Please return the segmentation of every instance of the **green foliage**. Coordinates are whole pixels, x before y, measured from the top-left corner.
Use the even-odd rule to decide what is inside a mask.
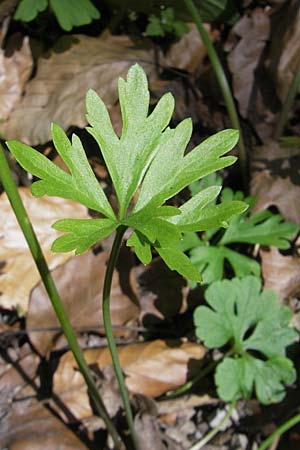
[[[27,22],[31,21],[36,18],[39,12],[44,11],[49,5],[53,11],[61,28],[69,32],[74,27],[89,24],[94,19],[100,18],[100,13],[90,0],[21,0],[17,8],[14,16],[15,20]]]
[[[146,34],[149,36],[158,37],[156,36],[164,37],[166,34],[171,33],[175,34],[175,36],[180,37],[188,31],[188,27],[186,23],[181,20],[176,19],[174,11],[175,10],[171,7],[161,10],[160,17],[152,14],[149,17],[149,22],[146,29]]]
[[[52,125],[52,134],[55,147],[71,173],[66,173],[37,151],[26,145],[15,141],[8,142],[9,149],[24,168],[40,179],[32,184],[32,193],[37,196],[44,195],[57,196],[74,200],[102,214],[105,218],[85,220],[64,219],[53,224],[54,228],[65,233],[54,242],[52,247],[53,251],[70,251],[74,249],[78,255],[101,239],[107,236],[120,226],[131,227],[133,231],[126,244],[134,247],[137,255],[143,263],[150,263],[152,256],[151,248],[155,249],[170,268],[195,281],[200,281],[201,275],[178,245],[184,230],[198,231],[221,226],[234,215],[243,212],[247,206],[244,202],[233,200],[224,206],[211,204],[219,193],[219,186],[205,188],[179,208],[163,204],[191,183],[217,170],[232,164],[236,158],[225,155],[238,141],[238,131],[226,130],[209,138],[185,155],[185,150],[192,132],[191,119],[186,119],[174,129],[167,128],[174,108],[174,101],[171,94],[165,94],[148,116],[149,98],[147,78],[142,68],[135,64],[129,70],[127,80],[119,79],[119,95],[123,126],[121,137],[117,136],[112,126],[108,112],[103,102],[93,90],[87,93],[87,118],[90,125],[88,130],[98,143],[113,183],[118,201],[118,213],[114,212],[89,165],[80,140],[75,134],[70,141],[63,130],[57,125]],[[137,200],[132,210],[131,201],[138,190]]]
[[[291,319],[292,313],[289,308],[281,306],[275,293],[270,290],[261,291],[261,283],[259,279],[250,275],[242,279],[237,278],[215,282],[209,286],[205,293],[205,298],[209,306],[200,306],[195,311],[194,318],[197,335],[209,349],[221,347],[229,343],[231,347],[231,356],[227,356],[218,364],[215,375],[215,381],[220,398],[226,401],[232,401],[241,398],[249,399],[254,392],[261,403],[266,404],[281,401],[285,394],[285,389],[284,385],[293,383],[296,375],[292,363],[285,355],[285,348],[295,340],[296,332],[288,326]]]
[[[242,192],[239,191],[235,193],[229,188],[225,188],[222,193],[221,197],[222,203],[217,207],[225,211],[232,201],[243,200],[249,205],[249,209],[238,216],[234,217],[229,221],[228,226],[221,236],[220,229],[211,229],[205,233],[201,240],[196,233],[185,233],[181,245],[182,251],[188,251],[192,262],[202,272],[203,280],[207,284],[223,278],[225,260],[229,263],[235,275],[239,277],[250,275],[260,276],[260,266],[255,260],[228,247],[229,244],[235,244],[242,243],[251,244],[270,245],[285,249],[289,247],[289,239],[298,229],[297,225],[289,222],[285,222],[280,214],[274,214],[267,210],[256,213],[250,216],[251,210],[256,200],[252,197],[244,198]],[[191,187],[192,192],[197,192],[200,183],[194,183]],[[207,185],[215,179],[208,180],[203,180]],[[193,198],[200,194],[195,194]]]

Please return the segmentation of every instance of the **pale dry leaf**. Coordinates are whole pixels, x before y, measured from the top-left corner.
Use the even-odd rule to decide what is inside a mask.
[[[28,306],[30,293],[34,286],[40,281],[40,277],[24,237],[5,193],[0,196],[0,209],[1,213],[0,222],[0,239],[1,243],[0,252],[0,261],[4,264],[1,270],[0,281],[0,306],[7,309],[18,308],[20,313],[26,313]],[[59,233],[51,228],[51,224],[57,220],[64,217],[84,219],[89,218],[86,207],[72,201],[64,199],[44,196],[43,198],[33,198],[28,188],[20,188],[19,190],[21,197],[48,263],[51,270],[62,264],[73,256],[71,253],[54,253],[50,250],[53,240],[59,236]]]
[[[65,129],[74,126],[82,127],[86,126],[85,111],[85,97],[87,90],[91,88],[96,90],[108,107],[112,107],[117,99],[117,82],[119,76],[124,76],[130,66],[135,62],[139,62],[151,78],[155,73],[154,57],[152,51],[134,48],[132,41],[126,36],[115,36],[105,33],[96,38],[83,35],[65,36],[60,39],[50,53],[44,55],[39,59],[36,76],[28,83],[25,93],[21,101],[11,113],[8,119],[2,126],[2,133],[6,139],[17,139],[31,145],[41,144],[51,140],[50,129],[51,122],[56,122]]]
[[[118,352],[121,365],[126,376],[126,383],[130,392],[152,397],[161,395],[169,390],[173,390],[186,382],[188,376],[192,376],[191,365],[195,371],[200,369],[205,352],[204,347],[198,344],[186,342],[156,340],[151,342],[126,345],[118,348]],[[92,414],[84,382],[71,352],[67,352],[62,357],[54,375],[53,383],[54,391],[78,419]],[[84,355],[88,364],[93,367],[98,366],[102,371],[111,361],[110,354],[108,348],[102,349],[91,349],[85,350]]]
[[[244,118],[248,117],[251,98],[255,82],[255,70],[260,60],[261,55],[264,49],[270,33],[270,21],[268,16],[264,9],[260,8],[256,8],[251,15],[245,14],[234,26],[231,33],[240,39],[228,56],[228,65],[232,74],[234,94],[239,104],[239,111]]]
[[[271,206],[276,206],[285,219],[300,224],[300,150],[295,148],[291,149],[281,148],[277,142],[273,141],[269,141],[264,146],[258,147],[252,151],[252,165],[251,194],[255,196],[257,200],[253,209],[253,212],[266,209]]]
[[[198,70],[207,54],[207,50],[201,38],[198,30],[195,24],[192,23],[188,25],[189,27],[189,32],[184,34],[179,41],[172,45],[164,57],[162,57],[161,61],[163,65],[185,70],[193,74]],[[211,25],[205,23],[205,27],[213,43],[217,39],[219,32],[212,29]]]
[[[16,49],[12,50],[13,43],[11,38],[5,50],[0,47],[0,116],[1,120],[6,120],[12,110],[21,99],[25,86],[28,81],[32,71],[33,64],[29,42],[29,37],[22,37],[21,45],[20,49]],[[2,132],[2,124],[0,129]]]
[[[102,301],[102,294],[105,272],[109,253],[105,251],[100,251],[96,254],[91,250],[84,254],[74,257],[53,271],[52,275],[72,325],[77,330],[90,330],[99,331],[99,327],[103,325],[103,321],[101,309]],[[27,319],[27,328],[31,342],[40,354],[45,355],[55,348],[57,350],[68,343],[64,340],[57,342],[58,337],[62,335],[59,323],[43,286],[41,282],[31,293]],[[114,271],[111,294],[111,319],[114,326],[123,325],[137,318],[139,314],[139,309],[132,286],[134,282],[131,269],[133,262],[133,258],[128,248],[124,247],[121,251],[118,266],[119,270]],[[58,328],[54,332],[53,328]],[[39,332],[34,331],[38,328]]]
[[[270,251],[261,250],[260,253],[262,264],[262,274],[265,282],[264,286],[271,289],[276,292],[281,300],[286,299],[291,296],[300,296],[300,256],[286,256],[280,253],[278,249],[271,247]]]
[[[35,400],[29,401],[24,400],[13,405],[10,411],[0,422],[0,449],[19,450],[87,450],[87,448],[71,430],[59,419],[47,409]]]
[[[272,21],[273,23],[272,30],[273,28],[269,65],[271,70],[275,71],[277,93],[283,103],[285,100],[297,66],[300,60],[300,6],[298,0],[292,0],[289,2],[284,2],[282,8],[280,8],[274,16]],[[280,29],[281,33],[278,33],[278,29]]]

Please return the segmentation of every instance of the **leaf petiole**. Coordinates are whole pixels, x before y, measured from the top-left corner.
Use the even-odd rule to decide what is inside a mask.
[[[117,229],[107,266],[104,280],[103,295],[102,309],[103,317],[103,322],[109,349],[111,356],[123,403],[126,417],[131,436],[135,449],[139,449],[138,439],[135,431],[132,413],[128,394],[117,351],[117,348],[113,334],[110,311],[110,298],[113,272],[118,258],[123,236],[127,228],[126,226],[122,225]]]

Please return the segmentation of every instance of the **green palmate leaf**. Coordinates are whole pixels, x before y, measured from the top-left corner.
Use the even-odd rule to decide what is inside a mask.
[[[116,135],[112,127],[105,105],[95,92],[90,91],[87,96],[87,118],[92,127],[87,129],[96,139],[100,147],[114,184],[119,202],[119,219],[124,219],[129,203],[138,186],[141,182],[143,176],[155,154],[161,134],[168,124],[174,109],[174,101],[171,94],[166,94],[161,98],[153,112],[147,117],[149,105],[149,95],[147,79],[143,69],[136,64],[128,72],[127,81],[119,78],[119,97],[121,108],[123,126],[120,140]]]
[[[172,270],[176,270],[180,274],[186,278],[188,278],[193,281],[200,282],[202,279],[200,272],[195,268],[188,257],[181,251],[176,247],[166,247],[164,248],[156,247],[156,249],[159,254],[164,261],[167,266]]]
[[[100,13],[98,9],[94,6],[90,0],[49,0],[51,6],[61,28],[67,31],[69,31],[74,27],[85,25],[89,24],[92,20],[100,18]]]
[[[162,97],[150,115],[148,115],[150,97],[146,75],[140,66],[134,65],[129,69],[127,80],[119,79],[119,95],[123,124],[121,136],[117,136],[112,126],[108,112],[103,102],[93,90],[87,93],[87,118],[90,125],[88,130],[98,143],[116,192],[119,207],[117,217],[90,167],[80,140],[73,134],[71,143],[61,127],[53,124],[52,133],[55,147],[71,173],[66,173],[37,151],[26,145],[13,141],[8,142],[9,148],[21,165],[27,170],[40,179],[31,186],[33,194],[58,196],[75,200],[90,208],[103,214],[106,218],[86,220],[62,220],[53,225],[56,229],[66,233],[55,241],[52,247],[54,251],[69,251],[75,249],[78,255],[119,227],[132,227],[132,233],[126,244],[134,248],[137,255],[144,264],[149,263],[152,257],[151,248],[155,249],[170,268],[193,280],[200,280],[199,272],[179,247],[183,229],[204,230],[212,226],[225,226],[225,221],[244,210],[246,205],[238,201],[226,202],[226,208],[221,205],[214,206],[215,199],[220,190],[219,186],[208,187],[179,208],[172,206],[164,205],[165,201],[194,181],[234,162],[236,158],[223,156],[237,143],[238,133],[234,130],[228,130],[212,136],[186,155],[184,154],[192,132],[192,124],[190,119],[184,120],[174,129],[167,128],[174,108],[174,101],[171,94],[167,94]],[[136,204],[132,209],[130,204],[135,194],[137,198]]]
[[[71,172],[71,175],[62,170],[40,153],[26,145],[16,141],[9,141],[7,144],[11,152],[22,166],[29,172],[42,179],[32,184],[32,194],[38,196],[45,195],[62,197],[77,201],[90,208],[100,212],[114,220],[114,213],[88,162],[83,148],[81,142],[77,136],[73,134],[72,145],[63,130],[53,123],[52,130],[53,140],[56,148],[60,155]]]
[[[68,233],[56,239],[52,245],[52,251],[57,252],[68,252],[75,249],[77,255],[82,253],[96,243],[111,234],[117,227],[118,223],[110,219],[93,219],[89,220],[71,219],[63,219],[54,223],[52,226],[56,230]]]
[[[220,158],[226,153],[233,148],[238,139],[238,132],[235,130],[226,130],[211,137],[195,148],[184,157],[184,150],[190,138],[192,130],[192,125],[190,120],[184,120],[174,130],[168,129],[163,135],[159,143],[157,155],[153,160],[144,178],[139,197],[135,207],[133,211],[138,211],[146,206],[158,206],[179,192],[190,183],[210,173],[225,167],[234,163],[237,158],[230,156]]]
[[[20,20],[25,22],[29,22],[33,20],[37,16],[39,12],[41,12],[47,8],[48,4],[48,0],[21,0],[15,12],[14,17],[15,20]]]
[[[237,242],[255,244],[270,245],[283,249],[289,248],[289,240],[299,227],[291,222],[284,222],[282,216],[278,214],[274,215],[271,211],[265,210],[254,214],[248,219],[244,216],[238,218],[236,217],[231,221],[230,226],[226,231],[219,243],[224,245]]]
[[[193,248],[190,253],[190,258],[195,267],[199,269],[202,274],[203,282],[208,284],[223,278],[224,274],[224,266],[226,260],[232,267],[234,274],[238,277],[244,277],[252,274],[258,277],[260,276],[260,266],[258,262],[247,256],[225,247],[221,246],[214,246],[204,245],[200,240],[200,245],[195,242],[193,244]]]
[[[291,362],[285,356],[285,347],[292,343],[296,336],[295,331],[288,327],[292,314],[289,308],[281,306],[275,293],[269,290],[261,291],[261,283],[259,279],[250,275],[242,279],[225,280],[213,283],[204,294],[209,307],[201,306],[196,309],[194,316],[197,336],[204,341],[205,345],[209,348],[221,347],[230,341],[235,358],[226,357],[216,370],[216,383],[220,397],[224,400],[233,400],[243,397],[250,398],[254,388],[258,399],[263,403],[267,403],[281,400],[284,394],[284,389],[283,385],[292,383],[295,378],[295,372]],[[256,351],[257,357],[253,356],[252,351]],[[265,382],[267,374],[270,382]]]
[[[89,24],[94,19],[100,18],[100,13],[90,0],[21,0],[17,8],[14,16],[15,20],[20,20],[25,22],[29,22],[37,17],[38,13],[46,9],[49,3],[60,25],[64,30],[69,31],[74,27]]]
[[[215,381],[218,388],[218,395],[225,401],[232,401],[242,397],[247,399],[251,398],[252,393],[254,389],[260,402],[264,404],[276,403],[282,401],[285,395],[285,385],[291,385],[295,380],[295,371],[293,367],[292,361],[284,357],[274,357],[266,361],[262,361],[248,355],[241,358],[225,358],[218,366],[216,370]]]

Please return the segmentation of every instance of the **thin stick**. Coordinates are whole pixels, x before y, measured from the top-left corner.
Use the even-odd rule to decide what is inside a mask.
[[[287,96],[283,105],[277,125],[275,132],[275,139],[279,139],[283,133],[285,125],[287,121],[289,113],[295,98],[299,90],[300,82],[300,60],[297,66],[291,83],[288,91]]]
[[[247,156],[242,134],[242,132],[235,104],[232,96],[230,87],[221,63],[214,47],[204,26],[199,12],[195,6],[193,0],[184,0],[185,4],[193,19],[198,29],[202,40],[206,47],[210,60],[221,90],[232,126],[240,131],[240,138],[238,143],[239,155],[239,160],[244,184],[245,189],[247,186],[248,175],[247,172]]]
[[[107,340],[116,376],[119,385],[121,396],[123,401],[124,409],[128,425],[133,443],[136,450],[139,449],[138,439],[135,431],[133,417],[128,394],[117,351],[117,348],[113,334],[110,311],[110,297],[113,273],[118,257],[123,236],[126,230],[126,226],[120,226],[117,230],[108,262],[105,275],[103,291],[103,300],[102,304],[103,320]]]
[[[300,413],[297,414],[290,419],[285,422],[275,430],[272,434],[268,436],[268,438],[264,440],[262,444],[259,446],[258,450],[266,450],[276,437],[281,435],[298,423],[300,422]]]
[[[199,450],[204,447],[204,445],[210,441],[220,430],[227,422],[231,415],[236,404],[236,402],[232,402],[225,416],[224,417],[217,426],[213,429],[205,436],[199,441],[190,448],[189,450]]]
[[[63,330],[75,359],[88,387],[90,395],[94,402],[97,411],[104,421],[109,432],[113,439],[116,449],[122,449],[122,441],[114,425],[109,416],[98,391],[98,390],[82,352],[78,344],[76,336],[54,282],[29,218],[22,202],[20,195],[12,177],[4,152],[2,145],[0,143],[0,179],[6,192],[11,205],[26,240],[35,263],[39,272],[40,276],[58,319]]]

